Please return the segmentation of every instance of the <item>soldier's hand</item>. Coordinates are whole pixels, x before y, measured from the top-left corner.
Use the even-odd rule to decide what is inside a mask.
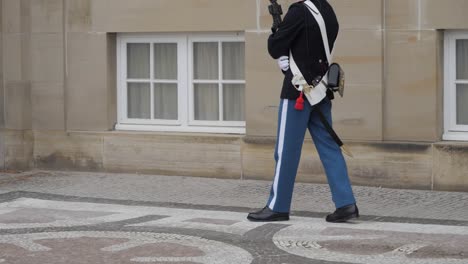
[[[289,57],[287,56],[281,56],[277,61],[280,69],[283,71],[287,71],[289,68]]]

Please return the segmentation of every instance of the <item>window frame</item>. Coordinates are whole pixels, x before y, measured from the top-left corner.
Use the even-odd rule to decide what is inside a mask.
[[[246,84],[245,79],[243,81],[237,80],[222,80],[222,42],[243,42],[243,38],[238,36],[239,37],[217,36],[216,38],[206,35],[196,35],[189,39],[188,47],[189,51],[188,57],[189,59],[188,65],[189,65],[189,98],[194,98],[194,87],[196,83],[209,83],[218,84],[219,113],[220,119],[223,119],[223,113],[224,109],[223,100],[223,84]],[[194,55],[193,48],[195,42],[214,42],[218,43],[218,80],[194,80],[194,64],[193,59]],[[194,116],[195,114],[194,107],[194,100],[189,100],[189,125],[198,126],[225,126],[232,127],[245,125],[245,121],[215,121],[195,120]]]
[[[117,130],[150,131],[173,132],[200,132],[211,133],[246,134],[245,121],[204,121],[194,120],[194,89],[193,72],[194,68],[193,63],[193,42],[218,42],[218,52],[221,52],[221,44],[224,42],[241,42],[245,43],[245,36],[241,33],[186,34],[182,33],[157,33],[151,34],[129,33],[118,33],[117,38],[117,107],[118,121],[115,128]],[[161,80],[154,79],[154,43],[177,43],[177,55],[178,80],[173,83],[178,83],[178,120],[163,120],[153,119],[154,115],[153,103],[154,83]],[[135,119],[127,118],[128,108],[127,93],[128,89],[127,84],[129,80],[139,82],[146,82],[149,80],[143,79],[127,79],[127,43],[150,43],[150,65],[151,113],[151,119]],[[220,93],[220,103],[219,107],[222,108],[222,94]],[[245,85],[245,80],[233,82],[234,83],[240,83]],[[221,53],[218,59],[220,63],[222,62]],[[221,63],[218,67],[222,67]],[[222,90],[222,86],[218,89]],[[220,115],[220,119],[224,118]],[[221,79],[222,75],[218,77]]]
[[[468,125],[458,125],[456,120],[457,116],[456,84],[468,84],[468,80],[457,80],[456,75],[456,41],[462,39],[468,40],[468,31],[452,30],[447,30],[444,35],[444,77],[445,81],[444,86],[444,131],[443,140],[453,140],[468,141]]]

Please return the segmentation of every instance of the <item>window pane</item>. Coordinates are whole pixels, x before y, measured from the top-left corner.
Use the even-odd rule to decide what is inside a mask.
[[[177,44],[173,43],[158,43],[154,45],[154,58],[155,78],[158,79],[173,80],[177,80]]]
[[[217,84],[195,84],[194,88],[194,92],[195,120],[219,120],[219,90]]]
[[[170,84],[154,83],[154,119],[178,120],[178,101],[177,84]]]
[[[151,117],[150,112],[151,114],[150,89],[150,83],[128,83],[128,96],[127,100],[128,106],[128,118],[150,119]]]
[[[468,125],[468,84],[457,84],[457,90],[456,94],[457,100],[457,124],[460,125]]]
[[[136,43],[129,43],[127,47],[127,78],[138,79],[150,79],[150,44]]]
[[[245,80],[244,74],[245,44],[241,42],[227,42],[222,45],[223,58],[222,56],[223,62],[223,80]]]
[[[456,41],[457,49],[456,55],[457,59],[457,79],[460,80],[468,80],[468,39],[463,39],[465,40],[458,40]]]
[[[194,52],[194,79],[201,80],[216,80],[219,78],[218,55],[218,43],[214,42],[212,43],[194,43],[194,48],[193,46]]]
[[[224,115],[224,120],[229,121],[245,121],[245,113],[244,109],[245,109],[244,99],[245,85],[243,84],[223,84],[223,93]]]

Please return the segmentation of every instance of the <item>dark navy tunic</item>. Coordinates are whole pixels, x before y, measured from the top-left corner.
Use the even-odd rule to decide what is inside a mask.
[[[272,58],[277,59],[282,56],[288,56],[291,49],[295,61],[305,78],[310,85],[317,76],[322,76],[328,71],[328,64],[319,25],[302,0],[291,5],[282,22],[279,26],[278,31],[270,35],[268,42],[268,51]],[[336,15],[331,5],[325,0],[311,0],[320,11],[325,21],[330,48],[332,52],[339,30],[339,26]],[[284,73],[285,76],[281,93],[281,99],[291,99],[295,100],[300,94],[291,83],[293,75],[290,69]],[[332,99],[333,93],[327,91],[327,95]]]

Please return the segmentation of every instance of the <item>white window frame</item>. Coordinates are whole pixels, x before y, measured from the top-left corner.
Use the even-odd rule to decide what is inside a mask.
[[[456,106],[456,84],[468,84],[468,80],[456,80],[456,41],[459,39],[468,39],[468,31],[453,31],[449,30],[445,32],[444,41],[444,65],[445,71],[444,75],[445,79],[444,90],[444,131],[443,140],[453,140],[468,141],[468,125],[458,125],[456,121],[456,115],[457,111]]]
[[[117,78],[118,122],[115,130],[142,131],[183,132],[220,133],[233,134],[245,134],[246,121],[202,121],[194,119],[194,105],[193,101],[194,91],[193,68],[193,42],[217,42],[219,55],[219,79],[222,78],[222,59],[221,46],[223,42],[246,42],[244,37],[241,33],[225,34],[193,34],[163,33],[147,34],[123,33],[117,35]],[[131,119],[127,118],[127,82],[147,82],[147,79],[127,79],[127,43],[148,43],[151,45],[150,54],[150,66],[151,98],[153,98],[153,92],[154,83],[161,82],[169,83],[174,81],[160,80],[154,79],[154,60],[153,47],[154,43],[177,43],[178,57],[177,55],[178,71],[178,79],[176,83],[178,84],[178,120],[157,120],[153,119],[154,111],[151,111],[151,120],[143,119]],[[202,83],[220,83],[220,91],[220,115],[223,110],[222,89],[222,84],[226,83],[245,84],[245,80],[237,81],[212,80],[210,81],[199,81]],[[153,109],[153,99],[151,99],[151,109]],[[223,119],[222,114],[219,119]]]

